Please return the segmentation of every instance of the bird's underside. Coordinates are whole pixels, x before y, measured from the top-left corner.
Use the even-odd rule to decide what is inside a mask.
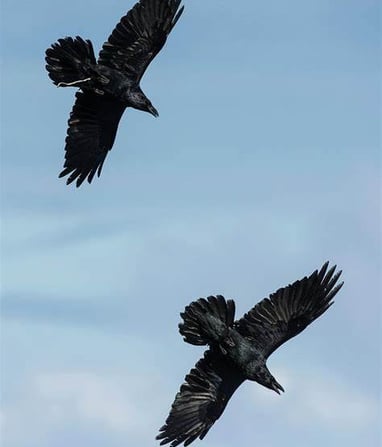
[[[185,447],[198,438],[202,439],[223,412],[229,399],[240,384],[247,379],[255,381],[279,393],[283,389],[266,368],[266,359],[281,345],[299,333],[328,309],[333,303],[333,298],[344,283],[336,284],[341,272],[335,273],[335,266],[328,270],[328,262],[321,269],[302,279],[277,291],[257,304],[239,320],[234,321],[235,306],[233,300],[225,300],[222,296],[202,298],[190,304],[181,315],[184,321],[179,325],[181,334],[186,342],[196,345],[210,345],[204,356],[189,373],[176,396],[165,424],[157,437],[164,444],[169,443],[173,447],[183,443]]]
[[[46,51],[46,67],[50,77],[57,86],[76,87],[81,89],[76,95],[76,100],[69,118],[65,149],[65,162],[60,177],[68,176],[67,185],[76,180],[76,186],[80,186],[86,178],[90,184],[96,172],[99,176],[108,151],[112,148],[120,119],[126,107],[132,107],[158,116],[157,111],[139,87],[140,81],[147,67],[164,45],[168,36],[183,11],[180,7],[181,0],[140,0],[119,22],[101,49],[97,61],[91,42],[80,37],[60,39]]]

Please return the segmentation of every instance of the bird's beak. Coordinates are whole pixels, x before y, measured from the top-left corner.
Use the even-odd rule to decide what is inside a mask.
[[[148,112],[154,116],[155,117],[159,117],[159,114],[157,110],[151,105],[149,106],[148,107]]]
[[[277,382],[276,381],[272,384],[272,388],[277,394],[281,394],[280,391],[285,392],[284,388]]]

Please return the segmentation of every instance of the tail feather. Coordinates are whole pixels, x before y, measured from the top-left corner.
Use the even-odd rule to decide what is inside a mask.
[[[47,64],[46,67],[50,77],[55,85],[64,84],[72,84],[82,80],[88,77],[87,71],[89,66],[96,64],[96,61],[92,44],[90,40],[84,40],[77,35],[76,38],[68,37],[60,39],[46,50],[46,55],[45,59]]]
[[[232,327],[234,322],[235,304],[233,300],[226,300],[220,294],[215,297],[210,295],[207,299],[201,298],[187,306],[181,316],[184,322],[179,324],[179,330],[185,341],[195,345],[204,345],[219,341],[226,334],[228,327]]]

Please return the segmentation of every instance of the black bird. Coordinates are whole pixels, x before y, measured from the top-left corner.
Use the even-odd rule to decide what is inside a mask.
[[[75,180],[78,188],[86,178],[90,184],[95,174],[99,176],[107,153],[112,148],[120,119],[126,107],[131,107],[148,112],[156,117],[158,113],[140,87],[140,81],[147,67],[164,45],[169,34],[183,12],[183,6],[179,9],[181,0],[140,0],[119,22],[100,51],[97,62],[91,41],[85,40],[78,36],[74,38],[68,37],[60,39],[46,50],[46,68],[55,85],[64,87],[75,86],[83,90],[76,93],[76,100],[69,119],[66,141],[64,169],[58,177],[69,175],[67,185]]]
[[[240,319],[234,322],[235,302],[220,295],[201,298],[187,306],[181,316],[184,322],[178,325],[180,332],[186,342],[196,345],[209,345],[209,348],[186,377],[173,403],[168,417],[157,438],[161,440],[161,445],[169,443],[174,447],[182,443],[187,446],[197,438],[203,439],[216,420],[220,417],[233,393],[246,379],[255,381],[279,394],[284,390],[272,375],[266,365],[267,358],[282,344],[302,331],[329,308],[333,304],[332,300],[344,283],[336,284],[341,272],[334,274],[336,266],[328,270],[328,261],[320,270],[277,291],[261,301]]]

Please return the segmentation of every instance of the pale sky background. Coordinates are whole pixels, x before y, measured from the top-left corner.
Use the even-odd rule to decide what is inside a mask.
[[[312,272],[328,259],[343,269],[344,286],[329,312],[272,356],[268,366],[287,392],[281,396],[249,381],[236,392],[223,415],[200,444],[206,447],[298,447],[379,446],[380,374],[381,171],[379,129],[380,120],[379,7],[378,0],[300,0],[184,1],[186,9],[164,48],[148,70],[141,85],[160,113],[160,118],[129,109],[122,118],[114,148],[108,155],[101,178],[77,189],[56,178],[62,167],[66,124],[76,90],[55,88],[45,72],[44,50],[59,37],[78,34],[92,40],[97,51],[122,15],[134,4],[130,1],[73,0],[20,2],[3,0],[2,5],[2,307],[2,384],[1,418],[3,447],[148,447],[159,445],[155,437],[186,374],[204,350],[184,343],[178,333],[179,313],[195,298],[219,293],[236,300],[238,318],[269,293]]]

